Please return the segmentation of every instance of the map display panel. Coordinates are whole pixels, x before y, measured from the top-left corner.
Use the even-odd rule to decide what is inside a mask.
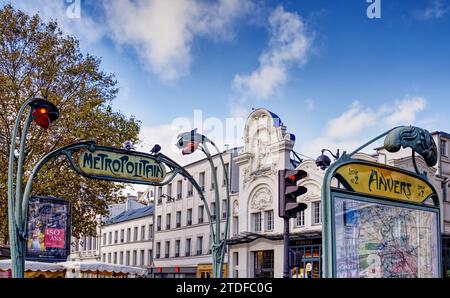
[[[371,202],[367,202],[336,196],[334,200],[334,214],[336,245],[336,277],[341,278],[435,278],[439,277],[438,219],[437,212],[425,210],[394,206]]]

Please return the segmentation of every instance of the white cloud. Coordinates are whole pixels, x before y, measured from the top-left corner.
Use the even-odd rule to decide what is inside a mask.
[[[423,122],[418,117],[419,113],[423,111],[426,107],[427,102],[425,98],[420,96],[407,96],[400,100],[396,100],[386,104],[382,104],[376,108],[366,106],[356,101],[346,108],[348,109],[338,116],[327,121],[325,128],[320,136],[304,143],[300,144],[300,152],[310,156],[318,155],[321,149],[325,148],[333,150],[340,149],[346,151],[352,151],[365,142],[369,141],[372,137],[398,125],[416,125]]]
[[[65,34],[72,35],[86,44],[90,44],[96,42],[103,37],[105,30],[104,26],[94,20],[90,17],[83,13],[80,0],[72,5],[80,3],[80,6],[76,8],[75,15],[70,3],[62,0],[47,0],[25,1],[11,0],[13,1],[0,1],[2,5],[10,3],[17,9],[23,10],[25,12],[32,15],[38,13],[43,20],[47,22],[51,20],[56,20],[59,26]],[[78,12],[80,17],[76,17]]]
[[[251,2],[244,2],[236,0],[222,0],[214,2],[195,0],[178,1],[174,0],[124,0],[122,1],[103,2],[111,37],[117,44],[129,46],[135,50],[144,64],[154,73],[163,80],[172,81],[188,74],[192,60],[191,50],[194,39],[200,36],[217,40],[228,40],[232,38],[235,20],[248,12],[251,6]]]
[[[293,66],[306,64],[312,39],[307,34],[304,22],[298,14],[285,11],[282,6],[278,6],[272,13],[269,18],[269,23],[270,39],[268,45],[259,58],[259,68],[249,74],[237,74],[233,81],[233,88],[244,98],[251,98],[259,100],[268,98],[273,95],[276,90],[287,81],[289,69]]]
[[[415,16],[417,19],[424,20],[428,20],[439,19],[443,17],[450,12],[450,5],[447,4],[445,0],[431,0],[430,2],[429,0],[429,5],[424,9],[415,11]]]
[[[416,121],[416,115],[420,112],[425,109],[426,105],[426,98],[418,96],[414,96],[412,97],[407,97],[400,101],[396,101],[394,105],[395,110],[391,114],[387,116],[385,120],[387,124],[392,126],[402,124],[408,123],[412,123]]]

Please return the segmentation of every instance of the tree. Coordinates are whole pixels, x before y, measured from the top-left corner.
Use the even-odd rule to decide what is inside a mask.
[[[43,97],[54,103],[59,108],[61,116],[48,130],[44,130],[36,125],[32,125],[28,134],[25,164],[25,173],[29,172],[35,163],[46,153],[59,147],[83,140],[93,140],[102,145],[120,147],[125,140],[137,142],[141,122],[112,110],[111,104],[118,91],[114,75],[101,71],[99,58],[81,52],[78,41],[74,37],[64,35],[55,21],[43,22],[38,15],[30,16],[6,4],[0,11],[0,170],[0,237],[0,243],[8,241],[7,200],[7,175],[9,148],[14,121],[21,104],[29,97]],[[64,158],[60,158],[48,163],[41,171],[33,185],[33,194],[48,195],[64,198],[72,202],[72,222],[74,235],[84,234],[93,235],[96,226],[95,215],[105,215],[107,204],[119,201],[118,191],[123,188],[122,184],[87,179],[76,174]]]

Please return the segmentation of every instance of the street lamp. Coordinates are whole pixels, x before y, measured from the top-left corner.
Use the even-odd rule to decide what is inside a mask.
[[[23,208],[22,204],[24,197],[22,192],[23,172],[23,164],[25,155],[26,141],[26,136],[32,121],[42,128],[46,129],[55,121],[59,118],[59,112],[55,105],[44,99],[38,98],[30,98],[22,105],[18,112],[12,134],[10,148],[8,174],[8,215],[11,261],[11,265],[13,277],[20,278],[24,278],[26,233],[26,218],[23,214]],[[24,112],[27,107],[31,107],[21,133],[20,146],[18,151],[16,152],[16,141],[19,130],[21,120]],[[15,153],[17,153],[16,189],[14,192],[14,168]]]
[[[323,149],[321,150],[321,154],[316,160],[316,164],[320,169],[325,170],[331,165],[331,160],[328,156],[323,153],[328,152],[332,155],[333,159],[334,157],[337,161],[340,157],[340,151],[341,150],[337,149],[337,153],[335,154],[331,151],[328,149]]]
[[[215,187],[215,218],[207,211],[209,218],[209,222],[212,233],[210,235],[212,245],[213,259],[213,276],[216,278],[222,278],[223,272],[223,267],[226,245],[226,240],[228,233],[229,222],[230,204],[229,189],[228,172],[223,159],[221,152],[214,142],[202,134],[197,133],[197,129],[190,131],[179,134],[176,146],[182,150],[182,154],[186,155],[194,153],[199,147],[201,151],[203,151],[210,164]],[[220,214],[220,199],[217,180],[217,173],[209,150],[206,145],[207,143],[211,144],[218,153],[223,169],[225,179],[224,179],[226,187],[226,208],[227,208],[225,222],[224,239],[221,239]],[[205,208],[209,210],[208,204],[205,204]],[[213,224],[215,220],[215,232]]]

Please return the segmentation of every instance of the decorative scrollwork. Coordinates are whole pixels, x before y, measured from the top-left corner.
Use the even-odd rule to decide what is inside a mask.
[[[435,166],[437,163],[437,147],[435,142],[431,134],[427,130],[420,128],[412,126],[403,126],[398,128],[397,128],[390,132],[385,139],[384,146],[386,150],[393,153],[398,152],[402,148],[412,148],[413,151],[419,153],[424,159],[426,163],[429,167]]]

